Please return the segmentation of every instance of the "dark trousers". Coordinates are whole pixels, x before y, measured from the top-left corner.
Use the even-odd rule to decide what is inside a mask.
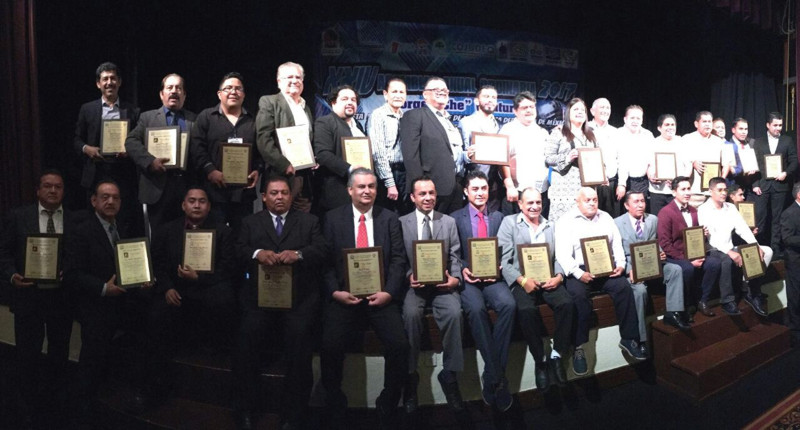
[[[695,268],[689,260],[667,258],[666,261],[680,266],[683,273],[684,287],[686,291],[685,297],[691,297],[690,303],[694,301],[695,294],[693,294],[695,280],[701,276],[701,296],[699,300],[705,302],[709,300],[714,285],[720,277],[722,269],[722,263],[723,259],[719,255],[710,253],[706,256],[705,260],[700,268]]]
[[[780,216],[786,204],[788,192],[778,192],[773,187],[767,190],[763,190],[762,194],[756,198],[756,212],[757,226],[759,231],[758,238],[758,242],[771,247],[776,253],[780,251]]]
[[[237,338],[237,346],[234,356],[234,369],[235,384],[234,407],[238,410],[255,410],[259,387],[259,371],[264,353],[274,348],[278,336],[282,336],[283,350],[287,364],[287,374],[284,382],[281,400],[281,418],[285,421],[303,428],[309,409],[309,400],[313,384],[312,361],[313,352],[316,342],[315,330],[319,327],[320,301],[319,295],[314,291],[307,294],[297,302],[295,308],[289,311],[277,311],[258,308],[252,305],[246,306],[241,317],[241,323]]]
[[[395,184],[398,191],[398,200],[392,200],[387,198],[387,194],[388,190],[382,180],[378,180],[378,187],[376,199],[376,204],[392,211],[399,215],[403,215],[413,211],[413,206],[410,202],[409,196],[404,192],[406,185],[406,172],[403,163],[390,164],[391,170]]]
[[[158,201],[151,204],[147,204],[148,224],[150,235],[162,225],[179,217],[185,216],[181,206],[185,193],[189,183],[185,172],[176,172],[168,171],[166,184]]]
[[[626,276],[597,278],[586,284],[572,276],[568,276],[566,283],[566,287],[575,305],[577,319],[575,329],[575,335],[574,346],[580,346],[588,341],[590,316],[592,312],[592,302],[587,295],[588,291],[602,290],[610,295],[614,303],[616,317],[619,324],[619,330],[622,339],[632,339],[636,340],[640,337],[633,293]]]
[[[229,202],[213,202],[211,208],[210,213],[212,217],[220,222],[227,223],[237,234],[243,218],[254,213],[253,199],[249,200],[240,202],[227,201]]]
[[[463,207],[464,207],[464,197],[463,190],[460,183],[460,178],[456,178],[456,183],[453,189],[447,194],[439,194],[437,189],[437,200],[435,210],[445,214],[449,214]]]
[[[659,211],[673,201],[674,197],[672,194],[668,194],[650,193],[650,213],[657,215]]]
[[[787,272],[786,273],[786,280],[787,308],[785,320],[787,325],[791,331],[793,339],[795,343],[800,342],[800,259],[794,258],[790,256],[786,263]]]
[[[621,212],[621,202],[616,199],[616,190],[618,178],[619,177],[615,176],[613,178],[609,178],[609,185],[607,186],[601,185],[596,187],[596,191],[598,195],[598,208],[608,213],[613,217],[619,216]]]
[[[575,309],[572,298],[565,288],[559,287],[551,291],[538,290],[530,294],[516,283],[511,289],[516,304],[519,323],[524,337],[535,362],[540,363],[546,360],[542,337],[547,335],[538,307],[542,300],[553,310],[555,322],[555,330],[553,334],[553,347],[560,354],[566,354],[570,347]]]
[[[368,321],[383,345],[385,363],[384,372],[384,388],[381,398],[385,405],[397,405],[399,400],[408,370],[408,356],[410,348],[403,325],[401,309],[398,303],[394,302],[382,307],[369,306],[365,300],[356,305],[343,305],[331,299],[324,306],[323,342],[321,353],[321,379],[326,392],[327,407],[333,409],[347,407],[347,399],[341,389],[344,355],[349,340],[362,338],[354,335]]]
[[[464,289],[461,293],[461,302],[472,336],[485,364],[483,378],[485,384],[495,384],[501,381],[504,376],[508,358],[508,350],[514,322],[515,312],[515,302],[505,282],[473,284],[465,282]],[[487,305],[497,313],[497,320],[492,328],[487,309]]]

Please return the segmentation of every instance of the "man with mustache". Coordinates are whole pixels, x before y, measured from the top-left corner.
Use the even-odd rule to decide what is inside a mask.
[[[164,165],[172,160],[164,158],[157,158],[148,152],[145,145],[147,140],[146,129],[150,127],[179,126],[181,133],[189,133],[196,117],[194,113],[184,109],[186,94],[184,80],[179,74],[171,73],[162,79],[159,95],[163,107],[142,113],[135,129],[129,133],[125,143],[126,150],[138,168],[139,172],[139,201],[146,206],[147,220],[146,225],[148,236],[159,226],[182,215],[180,204],[189,181],[187,172],[180,169],[167,169]],[[191,160],[191,152],[187,151],[187,160]]]
[[[616,193],[618,182],[618,159],[619,153],[615,137],[617,129],[608,122],[611,114],[611,106],[610,101],[606,98],[602,97],[594,100],[590,109],[593,119],[587,123],[588,127],[593,130],[599,147],[601,148],[608,184],[598,186],[597,190],[600,209],[608,213],[613,217],[620,215],[620,199],[616,198]]]
[[[474,132],[496,134],[501,129],[494,115],[498,102],[498,92],[492,85],[484,85],[479,89],[474,98],[475,112],[464,118],[459,123],[464,143],[468,156],[474,156],[474,149],[470,148],[472,144],[472,136]],[[478,169],[484,172],[489,180],[489,197],[488,206],[490,211],[496,211],[501,209],[501,202],[506,197],[499,166],[469,163],[466,167],[467,170]]]
[[[393,78],[388,81],[383,92],[386,103],[372,112],[369,121],[368,133],[371,139],[376,174],[379,178],[379,187],[377,200],[380,205],[396,212],[403,210],[407,200],[406,185],[406,172],[398,138],[399,130],[399,122],[403,115],[402,108],[406,100],[407,92],[405,83],[400,78]]]

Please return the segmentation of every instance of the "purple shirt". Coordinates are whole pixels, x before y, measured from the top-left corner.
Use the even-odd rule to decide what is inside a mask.
[[[478,238],[478,220],[479,222],[478,214],[478,210],[472,205],[468,203],[468,209],[470,217],[472,232],[472,237]],[[488,212],[485,207],[483,213],[486,226],[487,236],[490,230]]]

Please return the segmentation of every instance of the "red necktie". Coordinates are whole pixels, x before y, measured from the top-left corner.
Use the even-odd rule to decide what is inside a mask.
[[[357,248],[364,248],[369,246],[367,230],[365,222],[365,216],[362,214],[359,219],[359,224],[356,245]]]
[[[484,214],[482,212],[478,212],[478,219],[477,232],[478,238],[484,238],[488,237],[487,225],[484,218]]]

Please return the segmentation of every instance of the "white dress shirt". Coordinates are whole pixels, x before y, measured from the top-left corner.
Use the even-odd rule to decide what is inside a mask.
[[[653,141],[654,137],[650,131],[642,128],[636,134],[629,132],[631,131],[624,127],[617,130],[615,137],[618,151],[618,171],[619,179],[618,184],[625,185],[629,177],[634,178],[639,178],[645,176],[648,168],[653,157]]]
[[[547,139],[549,135],[546,130],[532,122],[528,127],[516,118],[502,127],[500,134],[509,136],[509,156],[515,158],[517,167],[514,180],[519,190],[532,187],[541,192],[545,191],[547,187],[546,181],[548,172],[544,153]]]
[[[622,244],[621,236],[612,217],[602,210],[598,210],[596,215],[590,219],[586,217],[575,207],[563,215],[557,222],[557,227],[555,233],[555,248],[556,258],[566,274],[579,279],[585,272],[579,266],[585,264],[581,247],[580,239],[597,236],[608,236],[611,241],[611,250],[615,267],[626,267],[627,263]]]
[[[295,126],[304,125],[309,125],[309,120],[306,114],[304,109],[306,104],[304,99],[301,97],[299,103],[295,102],[291,97],[283,93],[281,93],[286,100],[289,106],[294,120]]]
[[[419,209],[415,209],[416,218],[417,222],[417,240],[423,240],[422,234],[424,223],[424,218],[428,215],[429,219],[428,223],[430,227],[431,231],[431,240],[433,237],[433,218],[434,212],[432,211],[427,214],[422,213]]]
[[[614,138],[618,128],[611,126],[607,121],[603,126],[599,126],[593,119],[587,123],[589,128],[593,130],[597,144],[601,149],[607,178],[612,178],[618,174],[618,146]]]
[[[47,210],[39,202],[38,207],[38,211],[39,215],[38,219],[39,223],[39,233],[47,233],[47,226],[49,217],[45,211]],[[63,207],[59,206],[53,213],[53,219],[55,230],[57,234],[63,234]]]
[[[373,208],[371,207],[367,212],[363,214],[365,217],[365,223],[367,231],[368,239],[368,246],[371,247],[376,246],[374,245],[373,220]],[[357,244],[358,233],[361,213],[355,206],[352,206],[354,215],[354,235],[355,243]]]
[[[725,151],[725,144],[722,139],[712,134],[705,138],[696,131],[683,136],[683,142],[686,148],[689,152],[690,163],[697,161],[705,163],[721,163],[720,168],[720,175],[725,166],[736,167],[736,162],[732,151]],[[701,192],[702,175],[693,170],[694,177],[691,190],[693,194],[701,194],[710,195],[709,191]]]
[[[747,244],[756,243],[756,239],[735,206],[732,203],[724,202],[722,208],[718,209],[712,200],[709,200],[698,207],[698,220],[700,224],[705,226],[709,232],[709,244],[714,248],[722,252],[727,252],[734,248],[732,241],[732,233],[735,231]]]

